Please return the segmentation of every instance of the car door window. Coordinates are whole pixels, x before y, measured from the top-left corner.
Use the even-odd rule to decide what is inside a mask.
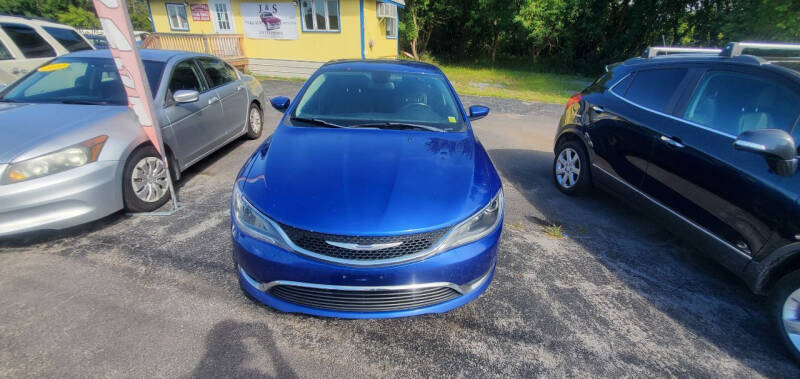
[[[21,51],[25,58],[43,58],[56,56],[56,52],[33,28],[20,24],[15,24],[5,23],[0,26]]]
[[[206,90],[200,78],[200,74],[192,61],[188,60],[178,63],[175,67],[171,76],[168,89],[168,96],[170,99],[176,91],[183,90],[194,90],[199,92],[203,92]]]
[[[1,40],[0,42],[0,60],[9,60],[13,59],[13,57]]]
[[[661,112],[668,112],[672,100],[680,84],[688,70],[681,68],[675,69],[660,69],[641,71],[636,74],[623,96],[623,97],[636,104],[649,109]]]
[[[56,40],[66,49],[71,52],[83,50],[90,50],[92,48],[79,34],[72,30],[63,28],[45,26],[41,27]]]
[[[221,60],[209,58],[202,58],[197,60],[205,72],[210,82],[210,87],[215,88],[236,80],[237,80],[237,76],[235,72],[231,67]]]
[[[710,71],[702,79],[691,99],[683,116],[687,120],[735,137],[745,131],[770,128],[775,128],[790,131],[800,115],[800,96],[794,91],[774,81],[745,73],[726,71]]]

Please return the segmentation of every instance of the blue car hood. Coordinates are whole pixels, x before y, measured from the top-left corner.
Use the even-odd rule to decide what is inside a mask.
[[[466,218],[485,205],[499,189],[499,179],[484,149],[469,133],[443,133],[361,129],[349,130],[279,126],[265,154],[256,153],[242,189],[245,195],[256,207],[275,221],[292,226],[324,233],[354,235],[388,235],[431,230],[452,225]]]

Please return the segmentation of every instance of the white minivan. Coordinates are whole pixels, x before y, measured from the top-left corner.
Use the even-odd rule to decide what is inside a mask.
[[[0,86],[7,85],[54,57],[80,50],[93,49],[92,45],[75,29],[69,26],[49,21],[21,16],[14,16],[0,15]]]

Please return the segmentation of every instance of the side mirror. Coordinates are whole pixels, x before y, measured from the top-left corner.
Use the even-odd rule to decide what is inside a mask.
[[[478,105],[474,105],[469,107],[469,119],[472,121],[480,119],[486,117],[489,113],[490,109],[487,107]]]
[[[792,176],[797,170],[798,163],[797,156],[797,147],[791,135],[784,131],[779,129],[762,129],[749,131],[741,133],[734,142],[734,148],[738,150],[759,154],[765,157],[777,174],[784,176]]]
[[[189,103],[198,101],[199,97],[199,92],[195,90],[177,90],[173,95],[173,99],[178,103]]]
[[[283,113],[287,110],[290,104],[290,99],[286,97],[282,96],[278,96],[270,99],[270,102],[273,107],[274,108],[279,111]]]

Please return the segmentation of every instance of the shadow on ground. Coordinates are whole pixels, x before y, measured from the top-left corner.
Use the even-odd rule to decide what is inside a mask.
[[[540,214],[525,215],[526,219],[539,229],[554,224],[562,226],[567,238],[579,244],[617,278],[656,308],[703,339],[764,375],[772,376],[776,373],[761,364],[777,356],[784,357],[789,367],[795,369],[768,320],[768,309],[765,299],[750,292],[744,283],[733,274],[660,228],[657,220],[653,220],[604,193],[597,191],[587,197],[571,197],[561,194],[553,184],[551,174],[553,153],[529,150],[498,149],[489,151],[493,161],[506,180],[506,184],[515,187]],[[661,329],[659,325],[651,325],[656,329]]]

